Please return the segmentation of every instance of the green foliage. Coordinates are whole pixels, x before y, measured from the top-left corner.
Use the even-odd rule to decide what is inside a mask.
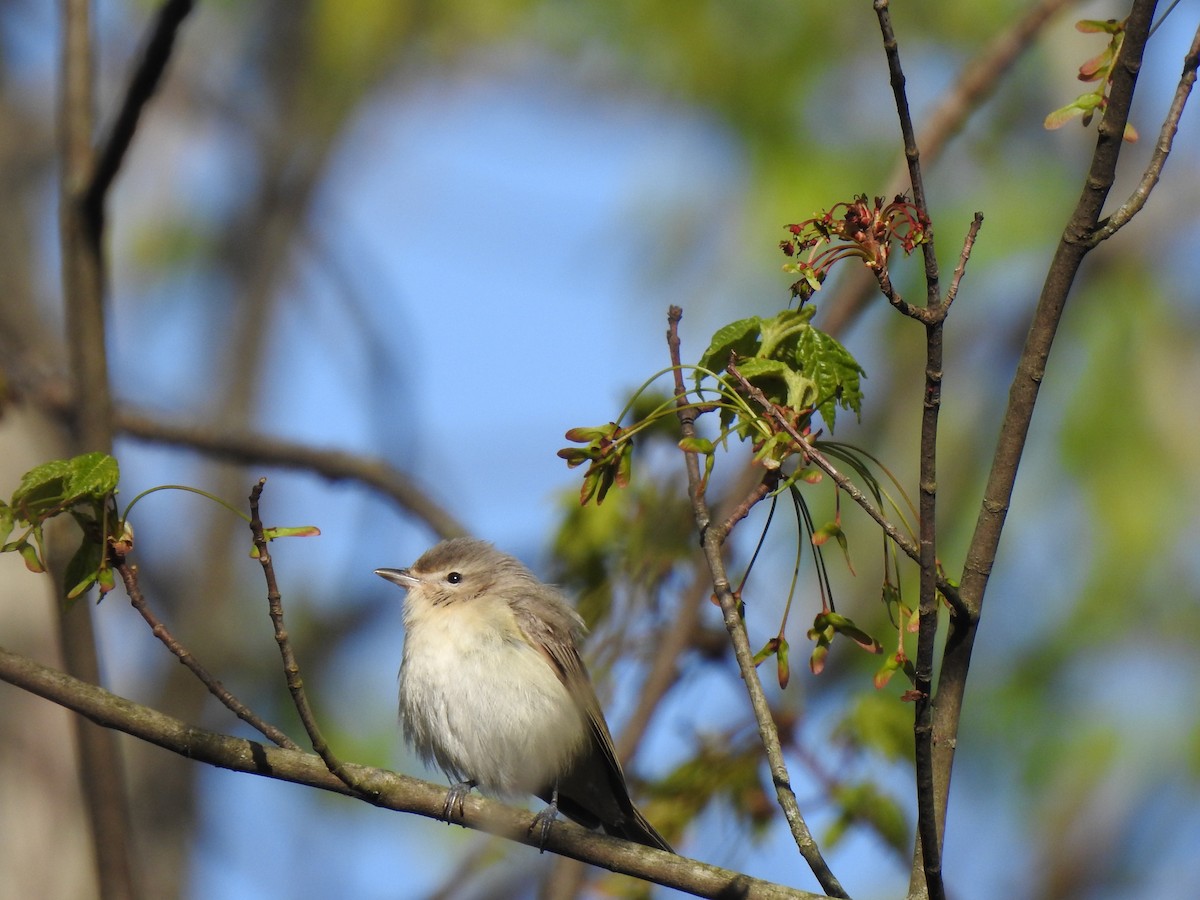
[[[82,530],[82,541],[66,568],[66,600],[73,600],[99,581],[102,596],[114,586],[113,574],[107,563],[104,550],[108,540],[126,539],[126,533],[116,514],[114,502],[120,470],[115,459],[105,453],[95,452],[68,459],[47,462],[25,473],[8,504],[0,503],[0,552],[17,552],[31,571],[41,573],[46,569],[43,530],[46,521],[68,512]],[[11,541],[13,528],[22,528],[21,534]]]
[[[866,749],[890,761],[907,761],[913,758],[914,748],[913,721],[910,709],[905,705],[895,702],[894,697],[881,692],[866,692],[857,695],[835,730],[834,739],[858,749]]]
[[[68,513],[81,529],[81,542],[65,568],[65,599],[72,602],[96,584],[102,597],[114,588],[115,580],[110,547],[122,557],[133,548],[133,530],[127,520],[129,512],[143,497],[160,490],[173,489],[199,494],[229,509],[249,522],[249,517],[224,501],[198,489],[180,485],[164,485],[144,491],[132,500],[121,516],[114,503],[120,476],[118,462],[107,453],[94,452],[63,460],[55,460],[39,465],[24,474],[9,503],[0,502],[0,552],[17,552],[31,572],[41,573],[46,571],[43,531],[46,521]],[[267,541],[282,537],[320,535],[316,526],[274,526],[263,530]],[[13,528],[22,528],[21,533],[11,540]],[[257,549],[253,548],[250,555],[257,556]]]
[[[716,332],[698,364],[696,382],[698,387],[708,373],[722,372],[733,360],[748,381],[763,392],[771,402],[800,414],[817,409],[831,431],[835,428],[837,407],[860,413],[862,397],[860,378],[865,372],[837,340],[812,326],[813,306],[785,310],[770,318],[750,317],[733,322]],[[729,428],[738,418],[737,432],[744,439],[761,430],[755,426],[761,417],[750,409],[741,412],[733,405],[722,407],[722,427]]]

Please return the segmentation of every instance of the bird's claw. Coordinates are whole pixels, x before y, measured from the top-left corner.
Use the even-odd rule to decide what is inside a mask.
[[[465,799],[476,785],[474,780],[455,783],[449,790],[442,811],[442,817],[449,825],[457,807],[457,816],[461,819],[464,815],[464,807]]]

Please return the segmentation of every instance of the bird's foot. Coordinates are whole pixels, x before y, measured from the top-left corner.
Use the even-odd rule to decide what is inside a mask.
[[[447,823],[451,824],[456,808],[458,818],[462,818],[464,814],[464,806],[465,800],[477,783],[473,779],[454,784],[449,790],[443,807],[442,816]]]
[[[558,815],[558,788],[556,784],[553,790],[549,804],[535,816],[529,828],[529,833],[532,834],[536,830],[540,833],[538,842],[539,852],[544,852],[546,842],[551,828]]]

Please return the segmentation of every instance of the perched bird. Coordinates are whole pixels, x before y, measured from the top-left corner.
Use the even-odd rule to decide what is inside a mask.
[[[404,612],[405,637],[400,676],[400,715],[407,741],[427,763],[436,763],[454,783],[443,812],[447,819],[474,786],[503,797],[534,793],[550,805],[537,816],[543,842],[558,811],[587,827],[673,853],[670,846],[633,805],[608,727],[577,647],[584,630],[583,621],[558,590],[539,581],[521,562],[481,540],[457,538],[438,543],[407,569],[375,569],[375,573],[407,590]]]

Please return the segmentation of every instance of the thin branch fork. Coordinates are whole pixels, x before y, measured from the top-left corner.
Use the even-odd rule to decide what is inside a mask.
[[[1125,225],[1142,209],[1159,180],[1167,159],[1170,154],[1181,117],[1197,77],[1197,69],[1200,64],[1200,26],[1184,59],[1182,74],[1160,132],[1152,155],[1144,174],[1126,202],[1096,228],[1091,237],[1092,247],[1112,236]]]
[[[201,664],[190,650],[178,640],[150,608],[141,590],[136,567],[129,563],[124,552],[118,549],[110,542],[108,551],[111,564],[120,576],[131,604],[149,626],[153,635],[227,708],[277,745],[286,749],[299,750],[299,746],[279,729],[262,719],[243,703]]]
[[[287,686],[300,719],[316,752],[330,771],[356,795],[374,803],[378,798],[378,792],[358,779],[332,751],[321,732],[307,697],[300,671],[284,621],[282,601],[259,510],[260,498],[266,483],[266,478],[259,478],[249,497],[251,516],[250,528],[266,582],[269,613],[283,663]]]

